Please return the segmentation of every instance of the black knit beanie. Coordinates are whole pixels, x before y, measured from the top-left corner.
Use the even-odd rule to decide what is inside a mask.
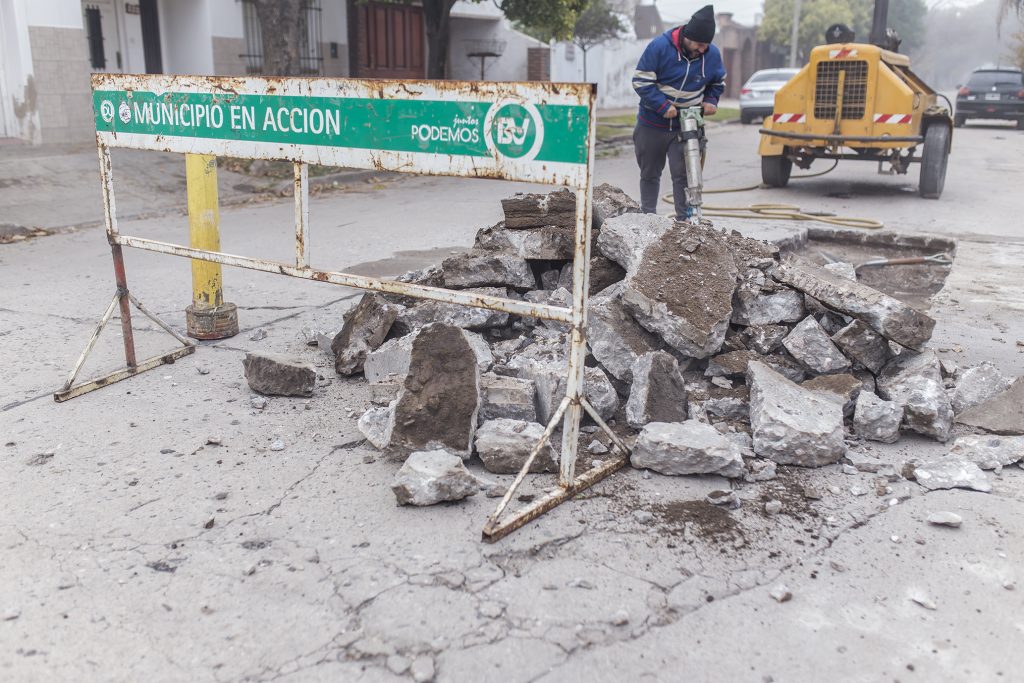
[[[707,5],[702,8],[693,14],[689,21],[684,27],[682,32],[682,36],[694,41],[702,43],[711,43],[714,37],[716,28],[713,5]]]

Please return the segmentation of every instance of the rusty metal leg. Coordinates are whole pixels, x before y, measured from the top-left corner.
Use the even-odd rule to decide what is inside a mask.
[[[120,245],[116,244],[111,246],[114,265],[115,278],[120,309],[122,331],[125,353],[126,364],[128,368],[135,368],[137,364],[131,320],[131,314],[122,249]]]

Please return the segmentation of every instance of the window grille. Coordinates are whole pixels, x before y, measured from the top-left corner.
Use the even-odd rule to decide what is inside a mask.
[[[102,28],[101,15],[100,9],[96,6],[87,6],[85,10],[85,17],[86,31],[89,50],[91,68],[95,70],[105,70],[106,66]]]
[[[321,75],[323,60],[321,48],[322,26],[322,15],[321,0],[304,0],[298,20],[304,25],[300,32],[299,61],[300,71],[299,75]],[[250,0],[242,0],[243,10],[243,28],[246,53],[239,56],[245,61],[247,74],[259,74],[263,72],[263,52],[261,28],[255,3]]]
[[[845,71],[841,119],[860,119],[864,117],[867,91],[867,78],[868,70],[867,61],[831,60],[818,63],[815,87],[814,108],[814,116],[819,119],[834,120],[836,115],[839,73]]]

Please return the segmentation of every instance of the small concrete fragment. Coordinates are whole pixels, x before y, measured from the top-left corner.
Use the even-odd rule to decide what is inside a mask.
[[[893,357],[892,349],[886,339],[860,320],[855,320],[834,334],[832,338],[833,343],[848,357],[861,364],[873,373],[878,374]]]
[[[710,359],[704,374],[708,377],[727,377],[732,378],[745,376],[748,363],[752,360],[763,360],[762,356],[756,352],[748,350],[738,350],[717,355]]]
[[[769,354],[779,349],[783,340],[789,334],[789,328],[783,325],[771,324],[750,326],[744,330],[743,337],[750,349],[761,354]]]
[[[912,430],[943,442],[949,439],[953,416],[952,408],[945,392],[939,363],[934,351],[929,350],[918,354],[903,353],[888,364],[877,378],[878,393],[882,398],[896,402],[904,408],[904,425]]]
[[[673,227],[674,221],[670,218],[653,214],[628,213],[606,220],[597,239],[597,246],[602,254],[622,267],[630,274],[638,268],[648,247]]]
[[[746,290],[738,292],[734,300],[734,308],[732,316],[732,323],[747,326],[755,326],[776,325],[780,323],[792,323],[803,319],[806,315],[803,295],[796,291],[787,288],[779,292],[770,294],[753,292]]]
[[[470,330],[481,330],[502,327],[508,324],[509,313],[482,308],[449,304],[428,300],[421,300],[415,305],[406,307],[399,312],[392,326],[394,330],[392,336],[408,334],[430,323],[439,322]],[[507,289],[495,287],[466,289],[467,292],[506,298],[511,298]]]
[[[793,597],[793,593],[788,587],[783,584],[780,584],[773,587],[769,592],[769,594],[776,602],[783,603],[790,601]]]
[[[571,260],[574,254],[575,230],[571,227],[548,226],[523,229],[509,229],[500,224],[478,230],[473,250],[499,252],[530,260]]]
[[[568,190],[562,189],[548,194],[528,193],[517,193],[511,197],[501,200],[506,228],[532,228],[548,226],[574,227],[576,219],[576,201],[575,194]]]
[[[638,203],[621,189],[606,182],[593,188],[592,211],[592,225],[594,230],[600,230],[607,220],[627,213],[639,213],[641,209]]]
[[[392,445],[397,448],[411,450],[426,450],[444,448],[468,458],[471,453],[480,400],[480,372],[474,353],[460,328],[442,324],[432,324],[422,329],[416,336],[411,353],[409,371],[395,409],[395,422],[392,434]]]
[[[498,419],[509,419],[535,422],[537,417],[535,402],[536,392],[532,381],[515,377],[500,376],[488,373],[481,376],[481,404],[479,418],[480,422]]]
[[[632,383],[626,409],[627,424],[638,430],[650,422],[684,422],[687,418],[687,394],[684,380],[677,360],[667,352],[657,351],[642,355],[635,363],[631,373]]]
[[[505,474],[515,474],[519,472],[529,455],[539,442],[545,428],[538,423],[506,419],[497,419],[484,422],[476,431],[475,440],[475,447],[485,469],[492,473]],[[550,444],[546,442],[532,463],[529,471],[533,473],[558,471],[558,467]]]
[[[394,399],[388,406],[372,408],[366,411],[357,423],[358,429],[371,444],[380,450],[385,450],[389,448],[391,441],[391,435],[394,427],[395,409],[398,399]]]
[[[914,479],[921,485],[930,490],[961,488],[983,492],[991,492],[991,486],[986,475],[976,464],[967,460],[952,457],[948,457],[943,459],[916,465],[913,472]]]
[[[403,379],[408,373],[413,345],[420,329],[400,338],[389,340],[374,351],[368,353],[363,368],[364,377],[371,383],[390,381],[391,377]],[[493,362],[493,358],[488,344],[479,334],[466,330],[463,335],[472,350],[478,366],[482,372],[488,371]]]
[[[888,443],[894,443],[898,440],[900,426],[902,422],[904,410],[898,403],[884,400],[871,392],[861,391],[858,396],[855,408],[853,425],[855,434],[866,439]],[[876,470],[860,470],[864,471],[878,471]]]
[[[863,321],[873,329],[889,339],[912,349],[920,349],[931,337],[935,322],[932,318],[883,293],[859,283],[851,281],[804,261],[793,261],[779,266],[772,273],[775,279],[808,294],[830,308]]]
[[[641,261],[629,274],[621,297],[623,305],[640,325],[659,336],[665,343],[686,355],[695,358],[704,358],[717,352],[722,346],[732,313],[732,301],[738,271],[733,254],[720,233],[707,226],[676,224],[644,251]],[[687,251],[686,245],[696,245],[692,253]]]
[[[507,287],[523,290],[530,290],[536,287],[536,279],[526,260],[516,255],[481,251],[469,252],[447,258],[442,263],[445,287],[457,289],[480,287]]]
[[[252,390],[265,395],[295,396],[312,397],[316,379],[316,371],[313,365],[285,355],[260,352],[248,352],[243,360],[244,373],[249,386]]]
[[[955,513],[947,511],[940,511],[929,514],[927,518],[928,523],[937,526],[945,526],[953,528],[959,528],[962,523],[962,517]]]
[[[376,349],[383,343],[400,310],[399,306],[389,302],[379,294],[367,293],[362,297],[357,305],[345,313],[343,327],[333,339],[330,347],[335,357],[335,368],[338,374],[348,376],[361,371],[367,354]]]
[[[984,470],[998,470],[1002,468],[1024,460],[1024,436],[1004,436],[988,434],[976,434],[962,436],[957,438],[950,450],[950,455],[974,463]]]
[[[950,396],[951,404],[955,415],[959,415],[966,410],[982,403],[1008,389],[1013,384],[1013,379],[1004,375],[992,364],[988,362],[984,362],[975,367],[960,370],[955,374],[956,385]]]
[[[656,336],[639,325],[625,309],[620,298],[625,285],[617,284],[601,292],[590,300],[587,325],[587,342],[593,357],[613,376],[624,383],[632,381],[632,369],[635,362],[643,355],[663,348],[663,344]]]
[[[968,409],[955,418],[958,423],[974,426],[989,432],[1006,435],[1024,435],[1024,378],[1017,378],[1009,388],[978,405]]]
[[[779,463],[815,467],[836,462],[847,452],[844,440],[842,409],[839,405],[793,383],[764,364],[756,361],[748,365],[747,383],[750,388],[750,419],[755,453]]]
[[[479,489],[479,481],[466,469],[461,457],[440,449],[429,451],[418,451],[410,454],[398,472],[392,484],[392,489],[400,505],[428,506],[447,501],[457,501],[476,494]]]
[[[740,448],[712,427],[695,420],[679,423],[654,422],[645,426],[638,437],[630,458],[633,467],[650,469],[668,475],[715,474],[732,478],[744,475],[744,467]]]
[[[836,373],[845,371],[850,368],[850,362],[835,345],[813,316],[808,316],[796,326],[783,341],[783,345],[795,359],[811,372],[819,375]]]
[[[863,383],[851,374],[833,374],[819,376],[806,381],[801,384],[803,388],[819,392],[825,397],[838,402],[843,408],[844,415],[849,416],[853,415],[857,399],[862,390]]]

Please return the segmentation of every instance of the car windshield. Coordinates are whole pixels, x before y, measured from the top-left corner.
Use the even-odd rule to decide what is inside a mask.
[[[797,71],[763,71],[753,74],[753,75],[748,82],[750,83],[788,81]]]
[[[1021,72],[1007,71],[984,71],[973,73],[968,80],[967,87],[971,89],[984,89],[1001,86],[1019,87],[1024,84],[1024,79]]]

